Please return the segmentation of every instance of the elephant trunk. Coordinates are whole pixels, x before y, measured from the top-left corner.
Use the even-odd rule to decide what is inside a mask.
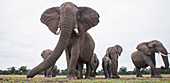
[[[55,64],[56,60],[58,60],[59,56],[60,57],[67,45],[71,36],[72,30],[72,28],[65,27],[67,28],[63,27],[61,29],[61,35],[59,39],[59,41],[56,46],[53,52],[50,56],[37,66],[28,72],[27,77],[28,78],[34,77],[35,75],[49,68],[53,65]]]
[[[165,48],[159,52],[161,52],[161,54],[162,58],[165,65],[165,67],[161,66],[161,69],[168,69],[169,67],[168,54],[167,50]]]

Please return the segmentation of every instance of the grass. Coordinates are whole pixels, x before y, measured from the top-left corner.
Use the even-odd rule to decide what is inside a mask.
[[[58,76],[50,78],[44,78],[44,76],[42,75],[38,75],[35,77],[31,79],[32,78],[26,78],[26,76],[24,75],[0,75],[0,83],[170,83],[170,74],[168,75],[163,75],[162,74],[163,78],[150,78],[150,75],[143,75],[144,77],[137,78],[135,75],[120,75],[120,79],[104,79],[104,76],[97,76],[96,78],[86,79],[70,80],[66,80],[66,76]]]

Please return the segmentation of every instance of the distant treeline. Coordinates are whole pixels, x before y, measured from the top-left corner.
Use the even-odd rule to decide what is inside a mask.
[[[0,70],[0,75],[26,75],[29,70],[28,68],[27,70],[27,66],[21,66],[21,67],[17,69],[16,67],[11,67],[6,69],[8,70]],[[136,74],[136,70],[135,67],[133,71],[127,71],[127,68],[123,66],[119,69],[119,72],[118,70],[119,75],[135,75]],[[61,69],[63,70],[58,69],[57,75],[67,75],[67,69]],[[160,73],[163,74],[170,74],[170,68],[166,70],[163,70],[159,68],[157,68]],[[150,69],[148,68],[142,68],[141,71],[142,74],[150,74]],[[101,69],[97,71],[97,75],[104,75],[104,73],[103,69]],[[86,70],[84,67],[83,72],[84,75],[86,71]],[[42,75],[43,75],[43,71],[42,73],[39,74]]]

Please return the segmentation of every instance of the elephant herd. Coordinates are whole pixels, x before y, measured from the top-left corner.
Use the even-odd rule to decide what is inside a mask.
[[[95,77],[96,75],[96,70],[99,65],[99,61],[96,54],[94,53],[95,43],[93,39],[87,31],[91,28],[95,26],[99,23],[99,15],[96,11],[91,8],[87,7],[78,7],[74,4],[70,2],[65,2],[67,3],[63,3],[60,7],[53,7],[46,10],[42,15],[40,19],[42,23],[46,25],[49,29],[50,31],[56,35],[60,35],[59,40],[54,50],[52,51],[48,49],[43,51],[41,55],[44,59],[44,61],[34,68],[28,72],[27,77],[27,78],[31,78],[40,73],[44,70],[45,76],[46,77],[55,77],[57,71],[57,67],[55,64],[65,49],[67,64],[67,68],[68,70],[66,79],[82,79],[83,77],[83,64],[86,64],[86,71],[85,78],[89,79],[91,77]],[[156,40],[152,40],[154,41],[140,43],[137,47],[138,52],[136,50],[133,54],[132,52],[131,58],[136,68],[136,72],[137,72],[136,76],[138,77],[142,77],[140,70],[141,68],[149,66],[151,67],[151,77],[162,77],[156,68],[155,53],[161,53],[163,60],[165,64],[165,67],[162,66],[161,69],[167,69],[169,66],[168,58],[167,55],[168,53],[162,43]],[[120,78],[117,72],[118,66],[118,58],[121,54],[123,50],[123,49],[120,45],[116,45],[112,47],[110,47],[106,50],[106,54],[103,56],[102,63],[103,71],[104,69],[105,78],[111,78],[111,74],[113,79],[114,78]]]

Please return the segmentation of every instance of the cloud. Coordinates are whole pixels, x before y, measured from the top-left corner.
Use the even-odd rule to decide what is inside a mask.
[[[169,0],[158,1],[150,0],[151,1],[143,0],[113,0],[102,1],[96,0],[76,0],[78,1],[72,0],[66,0],[72,2],[79,6],[86,6],[90,7],[94,9],[99,13],[100,17],[100,23],[96,26],[88,31],[94,39],[96,46],[94,52],[97,54],[100,61],[99,69],[101,69],[101,61],[105,53],[107,48],[117,44],[120,44],[123,48],[123,52],[119,59],[119,68],[122,66],[126,66],[129,70],[133,70],[134,66],[132,63],[130,56],[132,52],[134,52],[136,47],[139,43],[156,39],[161,41],[169,52],[170,46],[170,42],[169,44],[170,38],[169,34],[170,28],[170,12]],[[40,55],[43,50],[47,49],[51,49],[53,50],[56,45],[58,41],[59,36],[53,35],[44,24],[41,23],[40,20],[41,15],[46,9],[52,7],[59,6],[66,1],[58,0],[47,0],[49,1],[41,0],[10,0],[1,0],[0,3],[1,7],[0,8],[1,11],[0,16],[1,19],[0,24],[0,47],[1,45],[0,52],[0,69],[5,69],[12,66],[21,67],[19,66],[25,65],[29,67],[27,68],[32,68],[39,64],[43,60]],[[63,69],[67,68],[65,54],[64,52],[63,54],[56,63],[58,68]],[[157,66],[163,65],[159,56],[156,57],[157,62]]]

